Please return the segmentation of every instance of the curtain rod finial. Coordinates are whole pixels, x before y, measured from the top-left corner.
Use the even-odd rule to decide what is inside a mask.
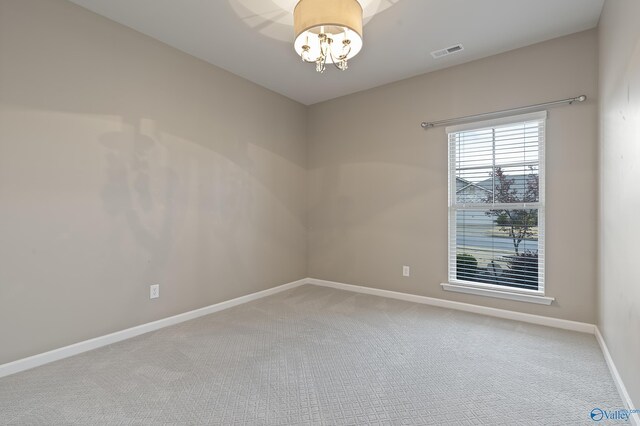
[[[580,96],[573,98],[569,103],[570,105],[577,101],[578,102],[583,102],[587,99],[586,95],[580,95]]]

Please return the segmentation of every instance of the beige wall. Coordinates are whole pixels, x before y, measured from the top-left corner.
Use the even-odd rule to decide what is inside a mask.
[[[308,269],[310,277],[465,302],[590,323],[596,321],[597,127],[597,32],[591,30],[377,88],[312,106],[309,115],[309,258]],[[575,96],[585,93],[590,99],[583,104],[550,109],[547,124],[547,213],[546,280],[547,294],[557,299],[551,306],[546,306],[445,292],[439,285],[447,280],[447,143],[444,128],[422,131],[419,122],[474,114]],[[401,277],[402,264],[411,266],[411,278]]]
[[[608,0],[605,4],[599,27],[600,45],[600,164],[600,267],[599,326],[618,370],[636,407],[640,407],[640,273],[638,265],[638,238],[640,234],[640,187],[637,183],[640,179],[640,28],[637,21],[640,16],[640,3],[636,0]]]
[[[587,322],[596,321],[596,270],[597,32],[584,32],[319,104],[308,108],[62,0],[0,1],[0,319],[1,363],[260,290],[308,276]],[[558,300],[550,307],[444,292],[439,285],[447,279],[447,147],[443,128],[422,131],[420,121],[466,115],[583,94],[590,97],[586,104],[550,109],[547,138],[547,293]],[[151,283],[161,284],[161,298],[150,302],[147,293]],[[412,277],[401,278],[401,265],[412,266]]]
[[[271,92],[67,2],[59,0],[0,1],[0,364],[72,343],[306,277],[306,142],[306,107]],[[149,284],[161,284],[161,299],[149,301]]]

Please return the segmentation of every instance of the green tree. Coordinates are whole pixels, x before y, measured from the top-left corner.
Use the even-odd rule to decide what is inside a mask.
[[[494,180],[494,193],[488,195],[485,201],[489,203],[510,203],[537,202],[539,199],[539,176],[534,172],[533,167],[530,167],[530,173],[526,178],[526,186],[520,195],[517,189],[512,187],[516,180],[507,176],[500,167],[496,167],[491,175]],[[512,240],[516,256],[519,256],[519,246],[523,240],[533,235],[532,227],[537,227],[538,223],[538,214],[537,209],[532,210],[526,209],[499,209],[495,210],[490,210],[485,214],[496,217],[495,221],[502,231],[506,232]]]

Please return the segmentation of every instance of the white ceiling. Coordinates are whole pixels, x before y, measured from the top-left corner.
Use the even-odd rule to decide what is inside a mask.
[[[360,0],[365,9],[364,48],[349,64],[349,70],[342,72],[330,66],[324,74],[317,74],[313,64],[303,64],[293,50],[292,10],[297,0],[70,0],[77,4],[288,97],[308,105],[406,78],[591,28],[597,25],[604,0]],[[464,44],[464,51],[441,59],[433,59],[429,52],[457,44]]]

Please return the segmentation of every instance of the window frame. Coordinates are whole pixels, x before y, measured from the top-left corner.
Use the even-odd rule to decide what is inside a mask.
[[[508,116],[490,120],[472,122],[449,127],[445,129],[447,137],[448,153],[448,275],[449,283],[442,285],[445,290],[546,304],[550,304],[553,299],[545,296],[545,272],[546,260],[544,255],[546,246],[545,237],[545,155],[547,111],[539,111],[531,113]],[[491,129],[507,125],[527,122],[536,121],[542,122],[539,130],[538,153],[538,166],[539,188],[538,201],[526,203],[490,203],[468,202],[457,202],[456,168],[457,160],[456,140],[451,135],[465,131]],[[457,224],[456,215],[458,211],[484,211],[497,209],[538,209],[538,253],[539,257],[538,272],[538,289],[527,289],[458,279],[456,263],[457,237]]]

